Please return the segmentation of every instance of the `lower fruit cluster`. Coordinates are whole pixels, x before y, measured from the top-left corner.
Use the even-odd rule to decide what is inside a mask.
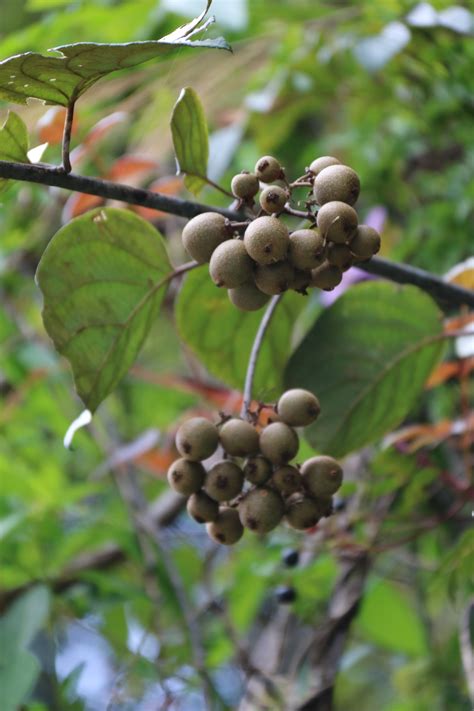
[[[256,533],[264,534],[272,530],[283,520],[293,529],[304,530],[315,526],[321,518],[328,516],[333,512],[332,495],[341,487],[343,472],[337,461],[328,456],[315,456],[300,464],[291,463],[298,453],[299,439],[295,427],[304,427],[315,421],[320,413],[319,401],[311,392],[301,389],[293,389],[284,393],[271,411],[266,426],[259,427],[257,413],[252,422],[239,418],[222,416],[216,425],[206,418],[196,417],[187,420],[179,429],[176,436],[176,445],[181,457],[172,464],[168,472],[168,482],[173,489],[187,498],[187,511],[197,522],[205,524],[209,536],[218,543],[232,545],[242,537],[245,528]],[[202,462],[215,455],[218,449],[222,454],[221,458],[214,458],[206,468]]]

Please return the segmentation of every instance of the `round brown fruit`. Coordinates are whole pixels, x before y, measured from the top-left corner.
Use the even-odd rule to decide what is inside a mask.
[[[255,174],[247,172],[243,172],[232,177],[231,186],[232,194],[239,199],[250,200],[258,193],[260,187],[258,178]]]
[[[219,287],[224,287],[229,289],[237,287],[251,280],[253,273],[253,262],[249,257],[242,241],[237,239],[232,239],[223,243],[216,248],[211,257],[209,267],[210,275],[214,283]]]
[[[232,289],[228,289],[228,295],[231,302],[238,308],[243,311],[256,311],[263,307],[269,300],[269,296],[260,291],[256,286],[252,280]]]
[[[199,523],[204,523],[214,521],[217,517],[219,508],[218,503],[211,498],[203,491],[200,490],[190,496],[187,502],[187,511],[190,516]]]
[[[289,262],[296,268],[300,270],[310,270],[320,265],[321,261],[321,256],[324,250],[324,240],[319,231],[312,229],[302,229],[294,231],[290,235],[288,258]]]
[[[201,417],[194,417],[183,423],[176,433],[176,446],[179,452],[184,458],[195,461],[201,461],[206,459],[212,455],[217,448],[218,442],[218,433],[217,429],[213,423],[206,419]]]
[[[206,529],[209,537],[218,543],[226,545],[231,545],[237,542],[242,536],[244,532],[238,513],[235,509],[227,507],[220,507],[217,518],[213,521],[206,524]]]
[[[256,456],[247,459],[244,464],[243,469],[245,478],[251,483],[257,485],[262,485],[272,476],[272,466],[269,460],[261,456]]]
[[[358,224],[358,217],[356,211],[351,206],[344,202],[340,201],[331,201],[325,203],[319,210],[317,216],[317,224],[320,231],[325,239],[339,244],[343,244],[349,241],[356,231]]]
[[[331,457],[327,456],[317,456],[305,461],[301,468],[301,473],[305,487],[309,494],[314,497],[327,498],[331,496],[340,488],[343,478],[343,472],[341,467],[337,461]]]
[[[243,526],[256,533],[266,533],[275,528],[280,522],[284,513],[284,504],[282,498],[277,492],[265,487],[257,487],[246,494],[242,501],[239,504],[238,510],[240,519]]]
[[[225,451],[230,455],[238,457],[245,457],[257,454],[259,450],[259,436],[255,428],[247,421],[237,418],[231,418],[224,423],[220,428],[219,433],[220,442]]]
[[[236,463],[229,460],[222,460],[216,464],[207,472],[204,487],[207,494],[213,499],[220,502],[229,501],[234,498],[241,492],[243,483],[243,471]]]
[[[262,156],[257,162],[255,166],[255,173],[260,180],[265,183],[271,183],[283,176],[282,168],[279,162],[272,156]]]
[[[380,250],[381,240],[379,233],[373,228],[367,225],[359,225],[359,226],[353,238],[350,243],[350,250],[358,260],[368,259],[374,255]]]
[[[304,427],[315,421],[319,415],[321,410],[318,398],[308,390],[296,388],[289,390],[282,394],[277,403],[277,412],[284,423],[293,427]]]
[[[295,467],[289,465],[285,465],[276,469],[272,477],[272,485],[278,490],[282,496],[287,497],[301,490],[302,488],[302,479],[299,470]]]
[[[174,490],[184,496],[189,496],[200,490],[205,478],[205,468],[198,462],[182,458],[175,461],[170,467],[167,474],[168,483]]]
[[[263,216],[253,220],[248,226],[244,235],[244,244],[248,254],[254,260],[260,265],[267,265],[281,260],[286,256],[289,245],[289,231],[285,224],[275,217],[271,216]]]
[[[321,265],[311,271],[311,282],[310,286],[319,288],[323,290],[329,291],[336,287],[341,282],[343,274],[340,268],[326,261]]]
[[[319,504],[311,498],[303,496],[298,496],[288,503],[286,514],[286,520],[291,527],[297,530],[304,530],[315,526],[321,518],[321,508]]]
[[[268,295],[277,295],[282,293],[287,290],[294,281],[295,271],[293,267],[286,261],[282,261],[277,263],[264,266],[258,266],[255,272],[255,282],[260,291]]]
[[[277,186],[271,186],[264,189],[261,194],[259,199],[261,208],[266,212],[272,214],[281,212],[289,198],[288,192],[284,188]]]
[[[317,202],[321,206],[332,201],[341,201],[346,203],[352,205],[356,202],[360,192],[360,181],[356,172],[348,166],[342,165],[332,165],[322,170],[315,178],[313,189],[314,196]]]
[[[229,231],[226,226],[226,218],[219,214],[214,212],[208,212],[196,216],[189,221],[185,226],[182,233],[182,237],[183,245],[188,254],[196,261],[200,263],[209,262],[212,254],[219,245],[230,237]]]
[[[343,271],[347,271],[353,264],[354,258],[349,247],[344,244],[329,243],[327,250],[327,259],[329,263],[338,267]]]
[[[312,161],[309,167],[310,172],[315,176],[319,174],[324,168],[334,165],[340,165],[340,161],[336,158],[331,156],[322,156]]]
[[[283,464],[291,460],[297,454],[299,446],[298,436],[294,430],[283,422],[275,422],[265,427],[260,434],[260,449],[262,454],[274,464],[279,465]]]

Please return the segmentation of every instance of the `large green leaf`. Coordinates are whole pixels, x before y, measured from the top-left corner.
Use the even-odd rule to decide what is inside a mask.
[[[115,386],[134,361],[150,328],[166,289],[166,278],[172,271],[162,236],[148,222],[128,211],[110,208],[94,210],[66,225],[53,238],[45,251],[38,267],[37,281],[44,297],[43,319],[45,327],[57,350],[68,359],[72,367],[77,391],[89,410],[94,411]]]
[[[305,435],[316,448],[337,456],[342,456],[375,440],[400,423],[417,401],[427,377],[440,357],[443,347],[440,337],[442,328],[440,312],[433,301],[424,293],[412,286],[401,287],[383,282],[368,282],[351,288],[331,307],[321,315],[293,355],[286,368],[285,381],[288,386],[307,388],[316,393],[321,402],[321,416],[315,424],[305,430]]]
[[[212,374],[226,383],[239,389],[243,388],[250,350],[264,310],[256,312],[244,312],[237,309],[229,300],[226,290],[217,288],[210,279],[206,266],[189,273],[177,299],[176,314],[178,328],[181,336]],[[298,294],[289,291],[278,306],[267,333],[260,353],[254,381],[254,396],[266,400],[278,395],[282,381],[283,369],[290,352],[292,332],[296,317],[305,306],[305,298]]]
[[[15,112],[9,112],[6,120],[0,129],[0,160],[29,163],[28,155],[29,141],[26,126],[21,118]],[[0,191],[4,188],[9,181],[0,179]]]
[[[187,174],[185,178],[185,185],[193,194],[197,194],[206,183],[200,176],[206,177],[209,151],[207,123],[201,102],[196,92],[192,88],[188,87],[182,90],[174,108],[171,121],[171,128],[175,153],[179,172]]]
[[[50,54],[44,54],[29,52],[11,57],[0,62],[0,98],[18,103],[26,103],[29,98],[34,97],[47,103],[65,106],[76,99],[101,78],[114,71],[135,66],[152,59],[167,57],[171,52],[182,46],[207,48],[230,49],[223,38],[204,40],[192,40],[191,37],[198,32],[205,30],[209,23],[202,21],[213,0],[208,0],[205,10],[195,19],[159,40],[118,44],[80,43],[60,46],[49,50]]]

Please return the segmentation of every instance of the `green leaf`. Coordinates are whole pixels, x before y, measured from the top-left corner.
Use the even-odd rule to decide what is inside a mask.
[[[26,698],[33,688],[40,672],[40,665],[36,657],[26,650],[14,650],[9,656],[6,664],[0,667],[0,687],[2,691],[2,711],[18,711],[19,707]]]
[[[342,456],[378,439],[401,422],[418,400],[426,379],[439,359],[443,349],[441,315],[434,302],[423,292],[412,286],[401,287],[382,282],[366,282],[352,288],[320,316],[293,355],[286,368],[285,382],[287,386],[307,388],[317,394],[321,403],[321,416],[315,424],[305,430],[305,435],[313,446],[335,456]]]
[[[159,40],[135,42],[119,44],[81,43],[60,46],[49,50],[50,54],[44,54],[29,52],[11,57],[0,63],[0,98],[10,101],[23,104],[30,98],[38,98],[46,103],[66,106],[75,100],[100,79],[114,71],[135,66],[152,59],[169,57],[170,53],[182,46],[202,48],[231,49],[223,38],[204,40],[191,40],[193,35],[206,29],[212,20],[203,23],[202,21],[212,1],[208,0],[205,10],[195,19]]]
[[[0,130],[0,160],[15,162],[29,163],[28,154],[29,142],[27,130],[26,126],[21,118],[15,112],[9,112],[6,120]],[[8,185],[9,180],[0,179],[0,191]]]
[[[185,184],[190,192],[198,194],[206,182],[198,176],[206,177],[209,152],[207,123],[201,102],[196,92],[192,88],[188,87],[182,90],[173,110],[171,122],[171,128],[175,153],[178,166],[178,173],[186,173]]]
[[[173,272],[161,234],[143,219],[125,210],[109,208],[94,210],[74,220],[64,227],[54,236],[43,255],[38,268],[37,282],[44,296],[43,319],[44,325],[57,350],[68,359],[72,367],[77,391],[87,408],[93,412],[116,385],[134,361],[147,335],[166,290],[166,279]]]
[[[415,610],[409,597],[400,586],[380,580],[374,583],[364,596],[361,609],[356,620],[356,625],[359,631],[371,641],[385,648],[412,656],[420,656],[426,653],[427,646],[425,632],[419,616]]]
[[[244,312],[237,309],[229,300],[226,290],[217,288],[210,279],[207,267],[202,267],[188,274],[178,297],[176,307],[176,319],[180,335],[212,374],[229,385],[239,389],[243,388],[250,350],[264,311]],[[267,332],[260,354],[255,375],[253,396],[266,400],[277,395],[281,388],[283,369],[290,352],[293,328],[296,318],[305,305],[305,299],[298,294],[288,292],[280,302]]]

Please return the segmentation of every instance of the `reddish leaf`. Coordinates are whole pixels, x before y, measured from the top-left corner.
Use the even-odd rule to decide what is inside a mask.
[[[40,142],[55,145],[61,144],[62,140],[66,111],[64,108],[56,106],[49,109],[39,120],[37,124],[38,135]],[[78,124],[77,114],[73,118],[72,135],[77,132]]]
[[[132,155],[126,155],[117,159],[107,172],[106,177],[113,181],[121,181],[132,176],[142,177],[152,172],[157,170],[157,165],[156,161],[138,156]]]
[[[171,176],[169,177],[161,178],[153,182],[147,189],[153,192],[171,196],[175,196],[182,190],[183,184],[183,180],[181,177]],[[134,206],[133,209],[145,219],[152,220],[162,217],[166,217],[169,215],[161,211],[141,206]]]
[[[449,361],[440,364],[431,374],[425,386],[428,389],[435,387],[443,383],[452,378],[458,378],[468,376],[474,368],[474,356],[465,360]]]
[[[67,200],[63,208],[62,219],[63,224],[65,224],[75,217],[76,217],[100,205],[104,202],[102,198],[98,196],[81,193],[73,193]]]

